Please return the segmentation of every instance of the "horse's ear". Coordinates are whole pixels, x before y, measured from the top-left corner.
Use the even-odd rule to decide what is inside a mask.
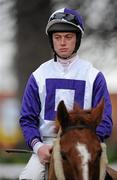
[[[63,100],[59,102],[61,103],[58,104],[57,113],[57,119],[59,122],[62,128],[63,129],[67,127],[68,126],[69,118],[69,114]]]
[[[102,98],[100,102],[96,107],[97,108],[93,108],[92,111],[92,115],[95,126],[95,127],[101,122],[104,109],[104,98]]]

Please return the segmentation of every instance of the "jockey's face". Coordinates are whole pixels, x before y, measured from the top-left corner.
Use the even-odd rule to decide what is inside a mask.
[[[53,43],[54,49],[56,53],[57,55],[58,53],[58,56],[65,59],[66,58],[71,57],[73,52],[75,48],[76,42],[76,33],[72,32],[57,32],[53,33]]]

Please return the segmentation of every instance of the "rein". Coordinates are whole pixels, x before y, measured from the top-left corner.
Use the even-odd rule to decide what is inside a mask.
[[[55,140],[53,148],[53,152],[54,166],[55,173],[57,180],[65,180],[65,178],[62,162],[61,154],[60,151],[61,153],[60,148],[60,138],[59,137]]]
[[[60,137],[61,137],[66,133],[69,131],[76,129],[81,129],[79,130],[84,129],[89,129],[93,131],[94,132],[95,132],[93,128],[91,126],[84,124],[80,124],[78,125],[70,126],[64,129],[61,134]]]

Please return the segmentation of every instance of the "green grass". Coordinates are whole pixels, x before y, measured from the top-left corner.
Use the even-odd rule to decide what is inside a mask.
[[[30,157],[31,155],[32,154],[27,154],[13,153],[1,153],[0,156],[0,163],[9,163],[7,164],[16,163],[21,164],[22,163],[26,163]]]
[[[107,146],[107,151],[108,159],[109,163],[117,163],[117,145],[112,144],[114,145],[110,144]]]

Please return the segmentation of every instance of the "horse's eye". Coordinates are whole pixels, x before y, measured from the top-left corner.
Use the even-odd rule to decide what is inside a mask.
[[[102,150],[101,150],[97,153],[99,157],[101,156],[102,152]]]
[[[63,160],[67,160],[67,158],[65,152],[61,151],[61,156]]]

